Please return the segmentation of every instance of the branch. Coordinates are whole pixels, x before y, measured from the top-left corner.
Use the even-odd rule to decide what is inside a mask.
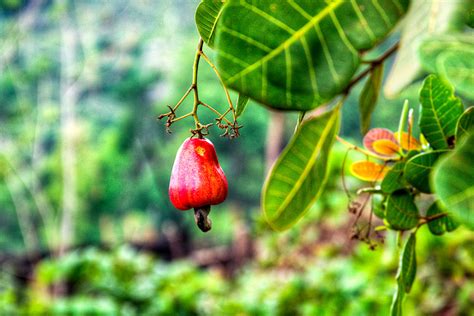
[[[359,82],[363,79],[377,67],[387,59],[394,53],[398,50],[399,46],[399,42],[397,42],[380,56],[380,57],[374,60],[368,61],[366,62],[370,64],[370,66],[351,81],[344,91],[345,94],[349,94],[350,90]]]
[[[445,217],[449,214],[445,212],[446,213],[441,213],[430,216],[424,217],[421,218],[418,224],[416,229],[417,229],[421,226],[430,222],[436,220],[440,218]]]

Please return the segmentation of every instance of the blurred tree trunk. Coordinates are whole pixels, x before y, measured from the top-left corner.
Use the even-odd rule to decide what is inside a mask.
[[[17,215],[19,227],[22,234],[27,254],[38,248],[38,240],[30,211],[31,209],[27,202],[28,198],[25,196],[24,185],[18,172],[12,164],[11,167],[11,171],[5,176],[5,182],[11,197]]]
[[[77,128],[75,108],[79,95],[79,89],[78,82],[75,77],[78,39],[68,12],[66,9],[61,22],[61,66],[60,89],[61,151],[63,188],[62,193],[62,216],[60,224],[58,255],[60,256],[72,245],[75,231],[75,215],[78,207],[77,186],[77,169],[76,140]]]
[[[56,229],[56,224],[54,210],[46,195],[46,193],[39,179],[41,172],[41,163],[43,162],[45,154],[42,144],[45,134],[45,110],[49,105],[53,96],[53,91],[54,87],[51,79],[42,80],[38,83],[37,92],[36,118],[33,145],[33,150],[31,162],[32,175],[31,180],[31,190],[33,198],[41,218],[43,225],[44,233],[49,250],[52,251],[58,246],[53,237],[57,234]]]
[[[283,112],[270,111],[270,117],[268,125],[266,146],[265,153],[265,168],[267,174],[273,163],[278,157],[281,150],[283,139],[284,133],[285,117]]]

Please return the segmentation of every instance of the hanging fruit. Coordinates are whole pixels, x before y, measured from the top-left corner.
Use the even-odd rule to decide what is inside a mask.
[[[172,203],[177,209],[183,210],[194,209],[196,225],[204,232],[211,230],[211,220],[207,217],[210,211],[211,205],[216,205],[221,203],[226,199],[228,191],[228,185],[226,177],[222,169],[219,164],[214,146],[208,139],[202,138],[189,138],[183,142],[177,153],[172,170],[169,188],[169,196]]]

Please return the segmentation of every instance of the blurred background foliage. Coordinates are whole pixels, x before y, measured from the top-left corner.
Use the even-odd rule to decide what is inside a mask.
[[[193,18],[198,1],[69,1],[0,0],[0,314],[149,315],[387,315],[391,299],[397,262],[396,236],[381,234],[374,252],[365,244],[351,240],[353,216],[347,210],[348,200],[340,181],[345,149],[337,145],[332,155],[332,173],[325,193],[303,221],[288,232],[277,234],[268,229],[259,210],[259,199],[266,168],[266,149],[273,126],[273,112],[251,102],[239,122],[244,125],[239,138],[231,140],[220,138],[218,128],[212,128],[210,138],[214,143],[230,185],[228,201],[212,209],[213,230],[204,236],[196,229],[191,213],[176,211],[167,198],[168,182],[175,153],[193,125],[191,119],[174,124],[170,135],[156,117],[177,101],[190,84],[192,62],[198,37]],[[470,315],[474,304],[474,266],[473,235],[463,228],[442,238],[431,236],[423,226],[418,239],[419,279],[406,303],[408,315]],[[395,99],[380,98],[371,125],[395,130],[404,98],[416,109],[419,84],[415,83]],[[355,143],[360,143],[358,104],[359,84],[344,106],[341,134]],[[225,109],[225,96],[210,68],[204,65],[200,69],[200,95],[206,103]],[[59,259],[50,251],[62,245],[65,199],[73,197],[69,251]],[[214,264],[205,261],[229,249],[234,266]],[[281,147],[291,137],[297,116],[287,113]],[[396,41],[395,34],[369,55],[377,56]],[[346,179],[351,191],[362,185],[355,180]],[[202,112],[203,121],[213,122],[213,113]],[[76,162],[69,166],[66,161],[72,155]],[[75,188],[71,193],[71,175]]]

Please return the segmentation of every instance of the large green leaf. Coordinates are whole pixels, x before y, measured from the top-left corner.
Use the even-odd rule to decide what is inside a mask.
[[[468,134],[469,133],[474,133],[474,106],[472,106],[467,109],[458,120],[456,128],[456,141],[461,139],[463,136]]]
[[[264,213],[270,226],[276,230],[283,230],[295,224],[308,210],[320,194],[325,184],[327,173],[327,163],[330,150],[339,127],[339,109],[337,108],[321,116],[310,119],[302,123],[290,142],[272,168],[264,185],[262,201]]]
[[[432,193],[430,186],[429,179],[430,174],[437,159],[443,154],[448,151],[442,150],[438,151],[433,151],[419,154],[413,157],[407,161],[404,170],[404,177],[409,183],[422,192],[427,193]]]
[[[431,147],[435,149],[448,149],[454,139],[456,124],[463,111],[463,106],[460,99],[455,96],[453,89],[449,84],[441,80],[435,75],[430,75],[424,80],[422,88],[420,92],[420,101],[422,106],[420,122],[420,128],[425,137],[428,141]]]
[[[229,0],[224,7],[218,24],[215,45],[217,52],[217,63],[227,85],[264,104],[283,110],[308,110],[322,104],[344,90],[360,64],[360,52],[372,48],[385,37],[407,10],[409,0],[343,0],[325,1],[321,0],[309,1],[297,0],[285,1],[263,0],[259,1],[245,0]]]
[[[418,209],[414,201],[414,196],[403,190],[400,190],[390,194],[387,200],[386,211],[386,216],[385,218],[392,228],[396,230],[408,230],[415,227],[419,221],[419,214]]]
[[[371,120],[372,114],[376,106],[382,82],[383,76],[383,64],[381,64],[374,68],[366,82],[361,92],[359,100],[360,124],[361,134],[365,135],[369,129]]]
[[[472,165],[474,154],[474,134],[470,134],[463,138],[460,143],[453,152],[444,157],[435,165],[435,169],[432,175],[432,184],[439,199],[444,209],[452,213],[454,218],[459,222],[474,231],[474,169]]]
[[[465,22],[465,6],[469,0],[413,0],[405,18],[401,35],[400,44],[394,63],[386,80],[384,91],[387,96],[394,96],[400,92],[422,73],[422,69],[418,55],[418,50],[422,41],[430,36],[435,35],[454,32],[463,30]]]
[[[474,37],[470,34],[449,35],[433,37],[426,40],[421,44],[419,53],[423,67],[429,71],[436,73],[446,80],[452,83],[458,92],[471,99],[474,99],[474,91],[473,87],[474,77]]]
[[[223,8],[224,2],[223,0],[203,0],[199,5],[196,11],[195,18],[196,25],[199,33],[204,42],[210,47],[214,47],[214,42],[216,31],[216,27]]]

